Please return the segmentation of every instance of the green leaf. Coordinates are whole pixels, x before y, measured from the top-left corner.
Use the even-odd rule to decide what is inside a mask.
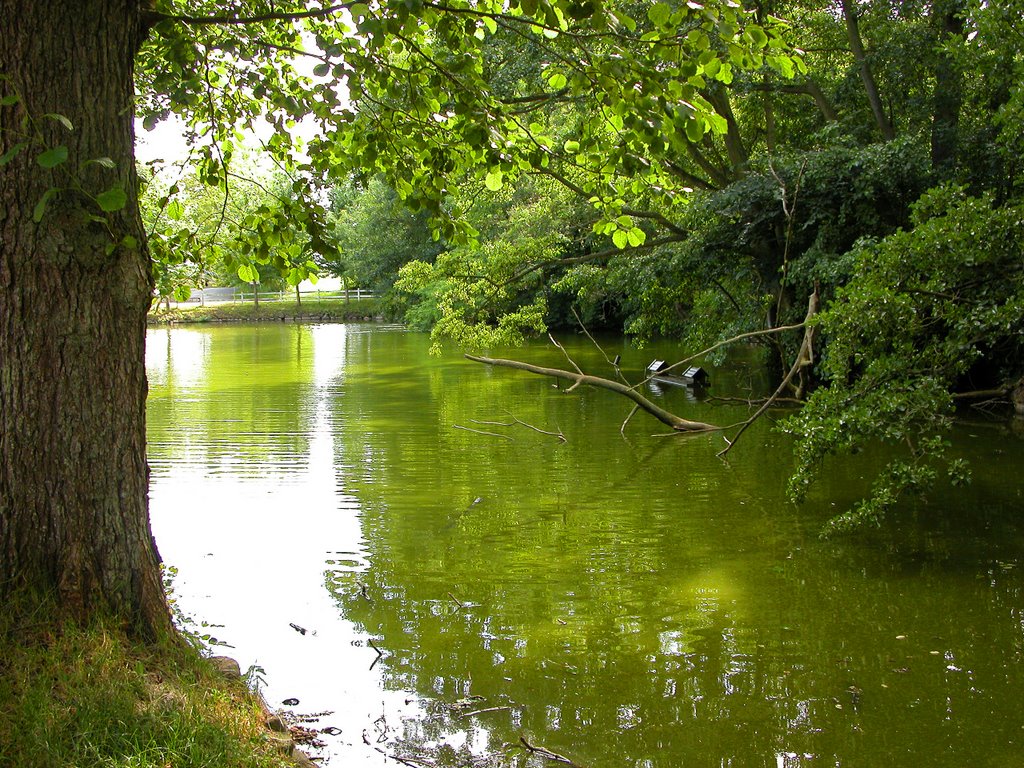
[[[704,122],[695,118],[687,121],[685,131],[688,139],[692,142],[696,142],[700,141],[704,134]]]
[[[64,145],[60,145],[42,153],[36,158],[39,165],[44,168],[50,169],[62,164],[68,159],[68,147]]]
[[[768,37],[761,27],[754,25],[750,25],[746,30],[746,34],[745,35],[755,47],[762,47],[768,43]]]
[[[171,220],[178,221],[182,219],[185,209],[184,205],[178,200],[173,200],[168,203],[166,207],[166,215]]]
[[[101,157],[99,158],[91,159],[82,165],[85,167],[95,164],[107,169],[116,169],[116,164],[110,157]]]
[[[318,77],[324,77],[328,75],[331,68],[329,64],[325,63],[322,63],[313,68],[313,74]]]
[[[648,17],[651,22],[657,26],[665,26],[668,22],[671,15],[671,8],[665,2],[658,2],[648,9]]]
[[[627,231],[619,229],[613,233],[612,238],[614,245],[618,248],[622,249],[626,248],[629,242]]]
[[[21,142],[11,147],[7,152],[0,156],[0,167],[1,167],[7,164],[23,150],[28,146],[28,142]]]
[[[548,81],[550,86],[554,89],[558,90],[564,88],[567,83],[567,79],[564,74],[556,72],[550,76]]]
[[[503,172],[499,169],[493,169],[487,172],[485,179],[485,186],[492,191],[499,191],[503,185]]]
[[[0,98],[0,106],[11,106],[20,102],[20,97],[16,94],[11,94]]]
[[[45,191],[36,205],[33,210],[33,221],[38,224],[42,219],[45,213],[46,208],[49,201],[59,190],[58,188],[50,188]]]
[[[48,113],[43,115],[43,117],[54,120],[62,124],[69,132],[74,130],[73,125],[69,118],[64,115],[57,113]]]
[[[115,186],[97,195],[96,201],[102,210],[109,213],[123,209],[127,203],[128,197],[124,189],[120,186]]]
[[[247,283],[251,283],[258,282],[258,278],[259,276],[257,271],[251,264],[240,264],[237,270],[237,273],[240,280]]]
[[[565,152],[571,154],[577,154],[580,150],[580,145],[579,141],[571,140],[567,140],[563,146]]]
[[[634,227],[627,232],[627,239],[630,246],[637,247],[643,245],[646,240],[646,234],[642,229]]]

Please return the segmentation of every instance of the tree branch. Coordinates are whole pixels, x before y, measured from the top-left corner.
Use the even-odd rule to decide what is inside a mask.
[[[466,358],[475,362],[500,367],[507,367],[540,375],[563,379],[574,382],[574,386],[585,385],[610,390],[628,398],[645,411],[674,430],[684,432],[718,431],[720,428],[714,425],[684,419],[660,407],[633,389],[617,381],[565,370],[538,366],[514,360],[491,358],[466,354]]]
[[[795,376],[807,366],[812,365],[814,360],[814,349],[813,344],[816,330],[815,326],[808,325],[810,321],[817,313],[820,306],[820,300],[817,285],[809,300],[807,315],[802,325],[807,326],[805,331],[804,338],[793,365],[783,380],[775,391],[750,418],[743,422],[738,431],[731,441],[726,437],[727,446],[716,455],[723,458],[729,452],[749,426],[755,422],[779,397]]]
[[[314,18],[326,18],[342,10],[347,10],[357,3],[348,2],[317,10],[289,12],[275,12],[245,17],[229,15],[211,16],[199,16],[177,15],[151,11],[144,14],[144,21],[149,24],[155,24],[166,21],[170,21],[195,26],[239,25],[256,24],[271,21],[291,21]]]

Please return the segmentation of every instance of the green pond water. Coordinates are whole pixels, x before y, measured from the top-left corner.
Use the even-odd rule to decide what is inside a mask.
[[[836,460],[807,504],[795,508],[783,496],[791,461],[788,440],[762,419],[723,462],[720,435],[665,436],[666,428],[640,413],[619,433],[629,407],[615,394],[593,390],[565,392],[543,377],[466,362],[455,350],[431,358],[425,336],[386,325],[283,325],[155,328],[147,339],[152,525],[165,562],[179,569],[173,583],[180,607],[258,679],[272,706],[296,697],[295,712],[317,714],[330,766],[394,765],[394,756],[421,759],[420,765],[557,765],[523,747],[520,738],[591,768],[695,766],[1024,766],[1024,432],[1008,421],[975,420],[957,428],[953,447],[973,462],[974,483],[902,510],[882,528],[827,542],[817,536],[825,520],[856,498],[879,455]],[[647,392],[680,415],[726,425],[747,417],[746,406],[702,403],[685,389]],[[766,387],[758,366],[740,352],[722,367],[710,367],[712,394],[745,397]],[[619,338],[602,341],[635,380],[652,357],[675,359],[683,352],[666,343],[638,351]],[[584,336],[561,339],[581,367],[609,376],[605,359]],[[560,351],[539,344],[507,355],[568,368]]]

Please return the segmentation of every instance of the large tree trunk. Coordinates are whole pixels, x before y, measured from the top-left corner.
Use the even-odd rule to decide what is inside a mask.
[[[1,95],[20,99],[0,108],[0,155],[26,139],[32,143],[0,170],[0,601],[17,591],[54,595],[63,613],[83,620],[112,611],[146,636],[158,635],[171,628],[148,516],[148,473],[145,450],[145,330],[152,289],[148,256],[137,206],[137,184],[133,156],[133,59],[142,37],[138,0],[5,0],[0,18],[0,72],[10,79],[0,83]],[[119,184],[128,198],[123,208],[105,213],[94,197]],[[66,145],[68,159],[50,171],[40,165],[39,153]],[[45,212],[35,207],[49,193]],[[71,131],[53,114],[70,119]]]

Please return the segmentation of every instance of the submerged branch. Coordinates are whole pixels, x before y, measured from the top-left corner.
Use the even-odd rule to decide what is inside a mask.
[[[570,759],[541,746],[537,746],[529,743],[524,736],[520,736],[520,743],[530,752],[546,758],[550,760],[563,763],[570,766],[580,767]]]
[[[491,436],[512,441],[515,439],[507,435],[479,430],[455,424],[452,424],[453,428],[487,436]]]
[[[541,434],[558,438],[562,442],[568,442],[564,434],[560,429],[556,432],[545,430],[519,419],[513,415],[509,414],[513,421],[509,422],[482,421],[471,419],[470,421],[475,424],[508,427],[519,425]]]

